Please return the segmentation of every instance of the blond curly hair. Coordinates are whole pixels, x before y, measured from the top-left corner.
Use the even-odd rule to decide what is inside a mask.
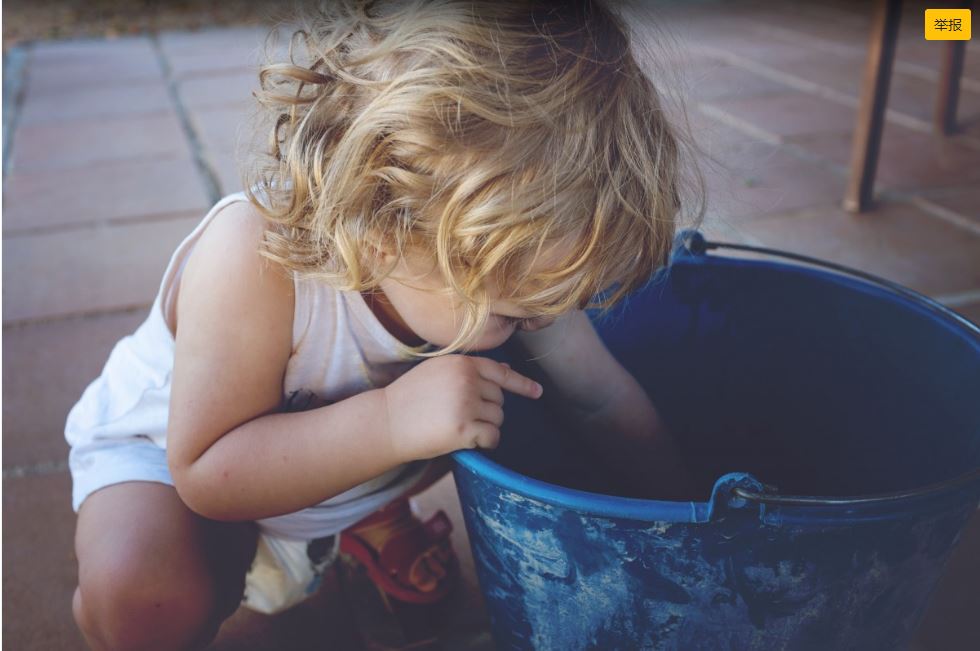
[[[289,41],[289,62],[270,62],[260,67],[257,120],[269,139],[243,171],[247,196],[272,225],[261,252],[298,275],[321,279],[345,290],[370,291],[392,270],[377,263],[379,250],[423,252],[467,309],[459,337],[436,355],[461,350],[479,333],[489,315],[488,282],[505,289],[503,296],[534,315],[555,315],[582,307],[608,307],[644,283],[667,261],[681,204],[680,136],[666,117],[659,92],[643,71],[631,47],[631,34],[622,18],[598,1],[416,0],[377,2],[329,0],[305,9]],[[560,249],[564,252],[545,269],[532,272],[543,253]]]

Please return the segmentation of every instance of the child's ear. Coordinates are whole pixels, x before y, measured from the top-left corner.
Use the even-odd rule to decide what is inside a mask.
[[[376,231],[372,231],[367,237],[365,241],[369,254],[374,261],[383,267],[387,267],[395,262],[397,255],[396,244],[391,239]]]

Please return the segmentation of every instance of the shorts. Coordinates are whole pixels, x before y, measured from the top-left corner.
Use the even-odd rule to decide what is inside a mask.
[[[338,556],[340,533],[310,540],[293,540],[271,535],[260,530],[255,559],[246,577],[243,604],[250,609],[269,614],[283,611],[311,596],[319,589],[325,571],[331,566]],[[73,480],[72,505],[76,512],[89,494],[103,487],[129,481],[148,481],[174,486],[166,458],[166,451],[144,436],[95,441],[72,449],[69,456],[69,465]]]

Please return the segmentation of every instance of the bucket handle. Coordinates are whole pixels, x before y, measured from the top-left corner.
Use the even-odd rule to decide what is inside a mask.
[[[892,281],[855,269],[834,263],[799,254],[762,247],[724,242],[714,242],[706,240],[702,234],[696,231],[687,230],[681,233],[679,238],[682,244],[691,254],[702,255],[707,251],[714,249],[724,249],[739,250],[793,260],[828,269],[858,278],[893,291],[945,317],[955,320],[975,337],[980,339],[980,326],[940,303],[926,296]]]
[[[980,479],[980,468],[976,468],[951,480],[914,489],[889,493],[843,497],[815,496],[792,496],[758,492],[735,486],[732,491],[734,495],[747,501],[769,505],[796,506],[852,506],[874,504],[882,504],[902,500],[929,496],[964,487]]]
[[[975,337],[980,338],[980,327],[937,301],[889,280],[849,267],[799,254],[764,247],[724,242],[709,242],[699,231],[683,231],[678,238],[680,245],[693,255],[704,255],[708,250],[719,249],[739,250],[793,260],[828,269],[847,275],[859,278],[877,286],[886,288],[947,318],[953,319]],[[814,496],[794,496],[754,491],[738,486],[734,487],[732,491],[735,496],[754,503],[791,506],[849,506],[886,503],[908,499],[928,496],[966,486],[980,479],[980,468],[976,468],[951,480],[914,489],[889,493],[844,497]]]

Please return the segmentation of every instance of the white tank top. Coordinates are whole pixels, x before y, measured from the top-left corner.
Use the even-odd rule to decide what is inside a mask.
[[[298,279],[294,274],[295,302],[291,354],[286,369],[283,387],[283,411],[299,411],[324,406],[374,388],[386,386],[416,364],[407,347],[384,328],[359,293],[338,290],[322,282]],[[175,340],[172,332],[180,276],[201,233],[223,208],[236,201],[248,201],[244,191],[221,198],[176,250],[165,271],[161,286],[148,317],[136,331],[116,343],[100,377],[91,383],[67,417],[65,436],[72,448],[102,441],[143,436],[165,450]],[[284,538],[308,540],[337,533],[394,499],[420,478],[428,464],[427,460],[404,464],[317,505],[301,511],[257,521],[266,533]]]

